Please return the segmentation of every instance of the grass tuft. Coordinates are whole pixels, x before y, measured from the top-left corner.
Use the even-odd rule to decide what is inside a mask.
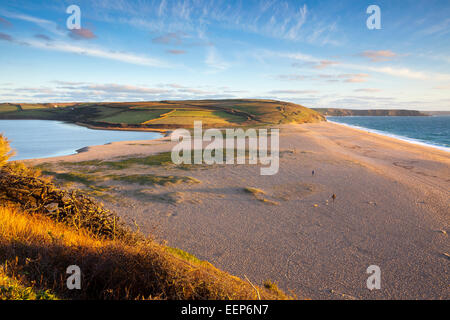
[[[0,300],[58,300],[56,296],[49,291],[51,290],[40,290],[36,289],[32,286],[27,287],[23,285],[18,281],[7,276],[0,266]]]
[[[250,187],[246,187],[245,189],[244,187],[244,191],[248,193],[252,194],[256,196],[257,195],[264,194],[266,193],[262,190],[257,188]]]

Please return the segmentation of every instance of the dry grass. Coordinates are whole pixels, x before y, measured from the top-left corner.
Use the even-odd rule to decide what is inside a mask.
[[[88,197],[77,189],[70,192],[58,188],[48,179],[39,176],[39,172],[19,166],[11,166],[9,163],[0,169],[0,202],[19,206],[24,212],[32,214],[41,214],[52,218],[53,220],[64,223],[69,226],[78,229],[82,229],[90,231],[93,236],[113,238],[119,237],[123,239],[127,238],[132,240],[131,234],[114,213],[104,208],[103,205]]]
[[[14,154],[11,149],[8,141],[1,133],[0,135],[0,167],[4,166],[7,162],[9,158],[13,156]]]
[[[259,198],[258,200],[265,204],[272,205],[279,205],[279,203],[275,201],[270,200],[265,198]]]
[[[30,292],[46,292],[48,297],[52,297],[51,292],[61,298],[90,299],[257,299],[257,294],[251,284],[217,269],[208,263],[203,262],[188,254],[158,244],[150,240],[146,240],[134,245],[129,245],[119,240],[96,239],[84,230],[73,230],[44,216],[26,214],[11,208],[0,207],[0,260],[7,272],[3,275],[9,279],[22,279],[19,283],[15,280],[14,287],[25,288]],[[66,289],[66,268],[70,265],[78,265],[82,271],[82,290],[71,290]],[[262,299],[284,299],[289,298],[280,291],[267,288],[257,288]],[[8,294],[2,293],[4,299]],[[34,298],[31,293],[28,298]]]
[[[259,201],[265,204],[270,205],[279,205],[279,203],[275,201],[273,201],[263,197],[265,194],[266,196],[266,192],[260,189],[251,187],[247,187],[243,190],[247,193],[251,194]]]
[[[270,288],[257,288],[252,284],[217,269],[212,265],[176,248],[171,248],[157,243],[151,239],[132,232],[120,223],[117,216],[80,192],[69,192],[56,188],[48,179],[40,177],[40,172],[18,164],[2,163],[0,172],[0,299],[73,299],[241,299],[289,299],[284,293]],[[66,283],[67,276],[66,271],[71,264],[80,267],[82,274],[82,290],[68,290]],[[0,142],[3,146],[0,153],[6,163],[9,150],[8,142],[0,136]]]
[[[257,188],[250,187],[246,187],[245,189],[244,187],[244,191],[253,195],[256,196],[261,194],[263,195],[266,193],[262,190]]]

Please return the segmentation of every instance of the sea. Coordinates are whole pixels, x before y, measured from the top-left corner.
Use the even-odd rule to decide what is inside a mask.
[[[450,116],[438,116],[344,116],[337,117],[333,116],[327,117],[328,121],[337,123],[375,133],[417,144],[425,145],[450,152]]]
[[[156,139],[162,137],[162,134],[155,132],[124,131],[104,130],[95,130],[73,124],[58,121],[42,120],[0,120],[0,131],[9,141],[16,154],[10,160],[18,160],[53,157],[75,154],[80,149],[87,146],[100,145],[120,141],[149,140]]]

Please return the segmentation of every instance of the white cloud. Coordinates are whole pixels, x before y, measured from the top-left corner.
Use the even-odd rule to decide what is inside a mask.
[[[377,51],[365,51],[359,54],[362,56],[368,58],[373,62],[377,62],[388,61],[397,56],[397,54],[389,50],[381,50]]]
[[[111,84],[91,84],[78,87],[75,86],[74,89],[90,90],[98,92],[100,91],[106,93],[118,93],[118,92],[122,93],[143,94],[149,94],[153,95],[160,94],[164,94],[169,92],[168,90],[152,88],[142,87],[129,85]]]
[[[112,83],[96,83],[65,81],[51,81],[52,86],[28,87],[20,87],[12,88],[9,85],[4,87],[0,86],[0,101],[9,102],[75,102],[118,101],[146,101],[200,99],[231,98],[237,98],[235,94],[243,92],[235,92],[228,90],[230,88],[216,88],[210,87],[208,91],[198,87],[189,87],[177,84],[159,84],[154,87],[150,87],[139,85],[135,85]]]
[[[112,60],[114,60],[126,63],[151,67],[170,67],[167,63],[157,59],[145,56],[142,56],[131,53],[112,51],[108,50],[98,47],[85,47],[64,42],[60,42],[44,43],[37,41],[29,40],[25,43],[36,48],[79,54],[95,57]]]
[[[382,67],[372,67],[366,66],[365,69],[367,70],[374,71],[374,72],[387,74],[392,76],[401,77],[412,79],[427,79],[429,76],[425,73],[424,72],[411,70],[407,68]]]
[[[279,80],[286,81],[301,81],[307,79],[308,77],[303,75],[291,74],[282,74],[274,77],[275,78]]]
[[[327,60],[323,60],[318,63],[318,64],[313,67],[316,69],[324,69],[330,66],[336,65],[340,63],[341,62]]]
[[[343,79],[344,82],[351,83],[357,83],[366,82],[369,76],[368,74],[360,73],[358,74],[341,74],[336,77],[339,78]]]
[[[302,8],[299,9],[298,16],[299,14],[298,19],[296,24],[292,26],[286,34],[286,38],[294,40],[298,38],[300,29],[304,24],[306,21],[307,12],[308,12],[306,4],[304,4]]]
[[[358,92],[372,93],[381,92],[381,90],[380,89],[372,88],[359,88],[361,89],[356,89],[353,91]]]
[[[433,89],[442,90],[450,90],[450,84],[445,84],[447,85],[438,85],[434,87],[433,88]]]
[[[423,30],[422,33],[428,35],[440,34],[441,35],[448,34],[446,33],[450,32],[450,18],[448,18],[443,21],[430,27]]]
[[[283,52],[272,52],[268,51],[267,53],[268,53],[271,55],[277,55],[277,56],[291,59],[296,60],[308,62],[313,62],[320,63],[321,59],[315,57],[307,54],[304,54],[300,52],[293,53]]]
[[[216,48],[214,47],[209,47],[207,51],[207,55],[205,60],[205,64],[209,66],[212,70],[208,71],[211,72],[223,71],[227,69],[228,69],[230,65],[222,59],[218,53]]]
[[[0,11],[2,15],[12,19],[16,19],[33,23],[48,31],[57,35],[58,35],[62,36],[66,34],[66,32],[59,28],[57,24],[55,22],[31,16],[24,14],[17,13],[13,13],[6,11]]]
[[[378,67],[356,64],[341,62],[343,63],[336,64],[336,67],[345,70],[345,69],[358,70],[364,72],[369,72],[369,71],[397,77],[420,80],[431,79],[444,81],[450,79],[450,75],[448,74],[413,70],[405,67],[392,67],[390,66]],[[327,60],[300,52],[280,52],[265,50],[261,50],[259,56],[261,58],[280,57],[304,62],[315,63],[320,66],[322,62]]]
[[[268,92],[270,94],[281,94],[283,95],[288,94],[292,94],[297,95],[297,94],[301,95],[308,94],[315,94],[319,92],[315,90],[273,90]]]
[[[166,0],[161,0],[158,10],[158,16],[162,16],[164,13],[166,9],[166,4],[167,6]]]

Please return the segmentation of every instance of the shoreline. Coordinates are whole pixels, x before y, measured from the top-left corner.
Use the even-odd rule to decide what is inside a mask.
[[[95,160],[123,160],[170,151],[174,143],[168,137],[153,141],[122,142],[90,147],[87,151],[76,155],[31,161],[32,165],[47,163],[51,171],[86,175],[101,180],[93,185],[107,187],[105,206],[115,212],[131,226],[136,222],[142,232],[207,261],[223,270],[240,277],[247,276],[256,284],[268,279],[278,283],[283,290],[314,299],[416,299],[420,297],[448,299],[445,263],[450,250],[447,235],[450,231],[448,215],[448,202],[450,186],[450,154],[439,149],[413,144],[389,137],[327,122],[280,126],[280,169],[276,176],[260,176],[260,165],[218,165],[183,168],[138,162],[129,166],[103,169],[89,174],[92,163],[73,167],[72,162]],[[124,177],[147,176],[191,178],[197,183],[180,183],[158,185],[151,182],[142,184],[121,180],[101,179],[108,174]],[[365,285],[367,267],[373,264],[380,266],[383,273],[383,288],[378,291],[368,291]],[[255,195],[245,192],[249,187],[261,191]],[[76,183],[73,188],[88,188]],[[338,195],[335,201],[330,198],[332,194]]]
[[[165,147],[172,143],[166,134],[165,136],[149,140],[140,140],[118,141],[109,142],[105,144],[86,146],[78,149],[72,154],[68,155],[48,157],[17,160],[11,160],[14,161],[22,161],[33,164],[64,162],[79,162],[89,160],[110,160],[123,157],[141,155],[157,154],[166,151]]]
[[[447,147],[440,145],[433,144],[429,142],[425,142],[417,139],[399,135],[393,134],[388,132],[370,128],[338,122],[327,119],[327,122],[359,130],[382,136],[392,138],[401,141],[416,145],[424,146],[429,147],[443,151],[450,152],[450,147]]]
[[[330,123],[338,125],[358,131],[364,134],[371,134],[386,138],[392,139],[395,141],[406,143],[413,146],[418,146],[446,152],[450,154],[450,148],[427,143],[411,138],[388,133],[373,129],[357,126],[336,122],[328,119],[320,123]],[[91,145],[85,146],[76,150],[70,155],[55,156],[36,158],[13,160],[14,161],[27,161],[36,162],[34,161],[42,162],[43,159],[50,160],[55,159],[62,160],[66,157],[72,157],[83,153],[89,154],[89,158],[93,158],[91,156],[94,151],[99,149],[100,147],[107,146],[114,144],[136,144],[140,142],[167,142],[172,130],[168,129],[160,132],[163,136],[157,139],[143,140],[117,141],[113,141],[100,145]],[[79,125],[94,130],[128,131],[136,131],[145,132],[145,130],[128,130],[97,128],[93,128],[76,123],[70,123],[72,124]],[[296,125],[309,125],[307,124],[293,124]],[[131,154],[127,152],[126,154]]]
[[[18,152],[9,160],[14,161],[32,161],[38,159],[49,159],[73,156],[86,151],[95,146],[108,145],[116,142],[127,141],[131,143],[134,141],[149,141],[162,139],[170,135],[172,131],[168,130],[155,130],[151,129],[145,130],[135,130],[131,128],[126,129],[116,128],[94,127],[76,122],[57,120],[23,119],[0,119],[0,123],[6,121],[13,124],[6,125],[5,132],[0,131],[0,133],[4,133],[7,137],[14,136],[14,130],[11,128],[18,125],[13,123],[19,120],[20,123],[29,121],[46,122],[42,125],[38,125],[36,130],[43,129],[50,122],[53,129],[62,126],[57,133],[66,134],[73,128],[78,128],[85,135],[84,139],[80,139],[79,142],[69,138],[69,143],[56,145],[52,145],[51,151],[46,148],[39,150],[34,150],[30,153],[30,148],[27,148],[26,142],[23,135],[18,138],[12,138],[12,142],[18,140],[18,146],[12,145],[12,148]],[[44,141],[52,143],[52,139],[49,135]],[[33,153],[38,154],[37,158]],[[90,135],[91,138],[85,138]]]
[[[101,130],[120,131],[124,131],[145,132],[149,132],[147,131],[154,132],[158,132],[164,135],[165,136],[171,132],[173,130],[169,129],[165,129],[145,128],[134,128],[114,127],[106,127],[96,126],[88,124],[77,122],[72,122],[62,121],[64,122],[77,125],[79,126],[88,128],[94,130]],[[58,121],[60,120],[56,120],[54,121]]]
[[[384,137],[386,137],[414,145],[431,148],[450,153],[450,147],[446,147],[441,145],[438,145],[412,138],[374,129],[338,122],[332,120],[326,119],[327,120],[322,122],[327,122],[358,130],[367,133],[375,134]],[[132,128],[110,127],[99,127],[78,122],[72,122],[57,120],[50,120],[74,125],[87,128],[93,130],[118,131],[147,132],[156,132],[161,133],[162,137],[156,139],[146,140],[115,141],[111,141],[103,145],[108,145],[113,143],[124,142],[133,143],[143,141],[155,141],[169,137],[173,130],[174,129],[164,129],[142,128]],[[71,154],[34,158],[11,160],[14,161],[38,161],[44,159],[49,159],[67,157],[73,156],[82,153],[89,152],[94,147],[103,146],[101,145],[87,145],[75,150]],[[22,119],[25,120],[36,120],[34,119]],[[3,119],[7,121],[11,119]],[[16,120],[22,120],[21,118]]]

